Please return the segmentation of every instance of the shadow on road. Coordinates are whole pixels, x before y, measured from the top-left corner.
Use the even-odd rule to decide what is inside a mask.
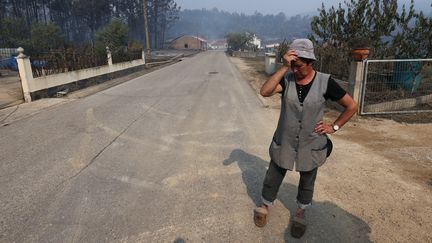
[[[320,202],[314,201],[307,215],[309,225],[307,230],[301,241],[314,242],[372,242],[368,235],[371,231],[370,227],[361,219],[344,210],[333,203],[328,201]],[[236,162],[242,173],[242,179],[246,186],[248,195],[257,206],[261,203],[261,194],[262,184],[269,162],[246,152],[240,149],[234,149],[231,153],[229,158],[222,162],[226,166]],[[293,185],[288,183],[283,182],[279,190],[278,199],[290,212],[290,216],[294,214],[297,207],[295,200],[297,193],[297,185]],[[289,225],[285,231],[285,242],[292,242],[296,240],[290,236]],[[290,176],[293,172],[288,171],[286,176]],[[269,223],[266,227],[270,227]]]

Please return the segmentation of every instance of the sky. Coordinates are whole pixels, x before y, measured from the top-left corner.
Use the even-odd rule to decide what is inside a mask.
[[[277,13],[282,12],[289,16],[293,16],[299,14],[312,14],[317,13],[317,9],[321,7],[322,2],[324,2],[327,10],[331,6],[338,6],[339,2],[345,2],[342,0],[299,0],[296,1],[292,0],[267,0],[269,1],[261,0],[175,0],[182,9],[200,9],[204,8],[208,9],[217,8],[220,10],[231,12],[235,12],[248,14],[252,14],[257,11],[263,14],[279,14]],[[430,8],[431,0],[414,0],[415,9],[420,9],[427,13],[432,13],[432,6]],[[398,0],[400,6],[403,4],[409,5],[410,0]]]

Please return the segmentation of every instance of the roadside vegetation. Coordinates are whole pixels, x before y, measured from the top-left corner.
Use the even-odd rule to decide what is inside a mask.
[[[279,36],[283,41],[279,42],[279,49],[276,50],[279,61],[289,46],[290,41],[295,38],[308,37],[314,41],[318,60],[315,64],[317,69],[324,72],[331,73],[338,78],[346,80],[348,78],[349,64],[351,60],[351,50],[355,48],[367,48],[370,52],[369,59],[393,59],[426,58],[432,56],[432,17],[414,9],[414,0],[407,5],[399,6],[397,0],[350,0],[336,6],[328,7],[323,3],[317,15],[312,17],[308,22],[310,31],[303,35],[293,36],[289,35]],[[253,50],[248,33],[256,33],[260,37],[258,29],[252,27],[247,31],[230,32],[226,37],[228,44],[234,50]],[[288,30],[293,26],[287,26]]]
[[[372,1],[364,0],[350,0],[336,7],[327,8],[323,3],[318,15],[313,18],[311,24],[312,33],[309,37],[314,40],[317,47],[317,53],[322,71],[332,73],[343,79],[348,78],[348,68],[340,68],[343,67],[348,67],[350,60],[350,51],[355,48],[370,48],[370,54],[369,59],[393,59],[424,58],[431,57],[432,53],[432,16],[428,17],[422,12],[415,11],[414,6],[414,1],[411,1],[409,5],[400,7],[397,0],[376,0]]]
[[[165,40],[166,31],[178,18],[179,7],[174,0],[127,0],[123,1],[109,0],[94,1],[84,0],[71,1],[65,0],[18,0],[14,1],[0,0],[0,48],[15,48],[23,46],[27,55],[39,55],[46,52],[80,52],[84,50],[96,54],[100,46],[104,45],[114,49],[129,48],[128,43],[133,43],[134,48],[139,43],[145,43],[145,33],[149,33],[149,48],[161,48]],[[149,28],[144,28],[144,8],[148,18]],[[115,34],[116,30],[120,32]]]

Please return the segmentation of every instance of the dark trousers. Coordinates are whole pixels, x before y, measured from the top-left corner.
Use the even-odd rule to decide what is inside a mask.
[[[282,168],[272,161],[271,161],[268,169],[266,173],[263,185],[262,194],[263,199],[269,202],[272,202],[276,199],[279,188],[285,176],[287,169]],[[314,190],[314,184],[316,179],[318,167],[312,170],[307,172],[300,172],[300,178],[298,188],[297,199],[298,203],[306,205],[311,204]]]

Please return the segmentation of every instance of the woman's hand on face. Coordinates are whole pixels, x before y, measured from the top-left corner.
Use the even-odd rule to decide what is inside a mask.
[[[286,52],[283,57],[283,64],[288,67],[290,67],[292,61],[296,61],[298,59],[298,55],[294,50],[290,50]]]

